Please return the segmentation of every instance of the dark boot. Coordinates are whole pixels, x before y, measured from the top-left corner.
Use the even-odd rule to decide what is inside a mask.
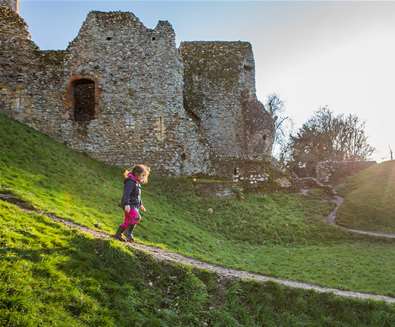
[[[122,234],[125,230],[126,229],[121,226],[119,226],[117,231],[115,235],[114,234],[114,238],[119,240],[122,241]]]
[[[135,225],[129,225],[125,231],[126,237],[126,241],[129,242],[134,242],[133,232]]]

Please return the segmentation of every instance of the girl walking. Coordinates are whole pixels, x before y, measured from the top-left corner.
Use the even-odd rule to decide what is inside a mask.
[[[126,170],[124,173],[124,188],[121,205],[124,211],[124,221],[119,227],[114,237],[119,240],[122,240],[122,234],[125,233],[127,238],[125,239],[129,242],[134,241],[133,232],[135,227],[140,221],[140,215],[139,210],[145,212],[146,210],[141,201],[141,184],[145,184],[148,182],[148,178],[150,171],[149,167],[140,164],[133,167],[131,171]]]

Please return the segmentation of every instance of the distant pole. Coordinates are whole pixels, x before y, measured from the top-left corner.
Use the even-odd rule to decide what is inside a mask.
[[[389,144],[390,157],[391,162],[393,159],[393,152],[391,146]]]

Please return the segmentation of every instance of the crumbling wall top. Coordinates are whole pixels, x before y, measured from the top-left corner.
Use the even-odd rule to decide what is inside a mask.
[[[14,37],[18,36],[24,38],[30,38],[30,34],[29,34],[27,25],[23,18],[14,11],[9,7],[0,5],[0,35],[11,35]]]
[[[146,41],[149,40],[154,41],[159,38],[165,38],[170,45],[175,47],[175,33],[173,28],[168,21],[159,21],[157,25],[154,29],[148,29],[132,12],[124,12],[118,11],[108,12],[92,11],[87,16],[81,27],[79,32],[75,39],[69,44],[68,49],[72,48],[76,44],[82,39],[95,39],[95,42],[99,42],[101,37],[108,41],[114,39],[126,41],[133,43],[138,39]]]
[[[195,41],[191,42],[182,42],[180,46],[180,50],[185,66],[187,73],[204,76],[206,80],[226,82],[224,83],[228,86],[233,85],[239,81],[241,72],[243,68],[244,63],[248,61],[253,57],[251,44],[248,42],[243,42],[239,41],[235,42],[231,41]],[[252,60],[252,69],[254,69]]]
[[[61,66],[67,53],[65,50],[46,50],[44,51],[40,51],[41,59],[44,64],[53,65],[57,65]]]
[[[128,27],[138,27],[143,29],[147,29],[144,25],[133,13],[129,12],[114,11],[110,12],[91,11],[88,15],[87,20],[94,19],[97,24],[103,27],[113,27],[117,26]]]

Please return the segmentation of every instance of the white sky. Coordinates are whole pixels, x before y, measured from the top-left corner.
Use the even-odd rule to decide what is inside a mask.
[[[273,89],[285,100],[288,113],[294,120],[298,128],[320,105],[327,105],[337,113],[353,113],[365,120],[370,141],[377,149],[373,159],[380,160],[389,157],[388,144],[395,148],[394,128],[395,113],[395,3],[345,3],[327,5],[307,11],[276,30],[268,40],[256,50],[257,74],[257,89],[261,99]],[[267,52],[271,52],[269,63],[266,59]]]

